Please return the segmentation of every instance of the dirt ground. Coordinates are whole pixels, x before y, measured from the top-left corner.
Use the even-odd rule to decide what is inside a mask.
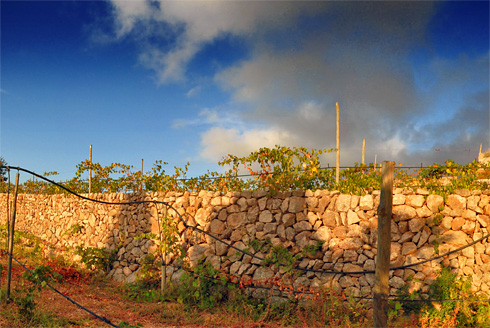
[[[128,299],[122,290],[123,284],[104,278],[93,278],[89,274],[83,273],[72,266],[63,266],[55,262],[44,263],[63,277],[61,282],[53,284],[56,289],[84,307],[101,317],[107,319],[116,326],[126,323],[126,327],[145,327],[149,328],[198,327],[275,327],[279,326],[271,323],[258,323],[245,320],[234,315],[228,315],[224,313],[213,313],[209,311],[183,309],[182,305],[176,302],[139,302]],[[110,325],[88,313],[51,289],[47,287],[39,293],[35,291],[36,312],[46,314],[51,314],[57,320],[48,320],[46,324],[25,320],[18,314],[19,306],[13,302],[6,304],[3,298],[0,307],[0,328],[7,327],[25,327],[54,326],[77,327],[110,327]],[[21,266],[14,262],[12,272],[11,296],[16,296],[16,289],[29,287],[30,283],[21,278],[24,270]],[[0,253],[0,263],[4,268],[1,278],[0,289],[5,289],[7,272],[7,256]]]

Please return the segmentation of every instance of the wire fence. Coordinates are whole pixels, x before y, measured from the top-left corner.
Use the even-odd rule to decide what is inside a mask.
[[[92,202],[109,205],[116,205],[157,204],[161,204],[174,211],[186,229],[191,229],[203,234],[245,255],[262,262],[266,261],[266,259],[239,248],[203,230],[196,226],[189,225],[179,212],[170,204],[163,201],[149,200],[126,202],[111,202],[95,199],[81,195],[50,179],[24,168],[6,166],[8,172],[12,169],[30,174],[58,187],[75,196],[81,199]],[[486,234],[480,238],[470,243],[440,255],[418,262],[400,266],[392,267],[388,270],[395,270],[404,269],[420,265],[440,259],[463,250],[485,240],[485,239],[490,238],[490,234]],[[322,274],[347,275],[375,274],[375,270],[351,271],[327,270],[319,270],[304,268],[295,265],[292,269],[298,271]],[[407,299],[391,298],[392,300],[402,302],[457,302],[461,301],[482,302],[490,302],[490,299],[484,300],[448,299]],[[118,327],[106,318],[102,317],[87,309],[70,298],[57,290],[52,285],[47,285],[53,290],[80,308],[89,313],[98,319],[114,327]],[[245,288],[250,288],[271,289],[271,287],[240,283],[241,278],[234,282],[229,278],[227,279],[231,282]],[[114,262],[130,263],[140,265],[147,264],[142,262],[117,259],[113,258],[100,258]],[[30,270],[11,254],[1,249],[1,252],[10,256],[26,270]],[[269,260],[268,264],[285,267],[287,265]],[[186,270],[190,273],[197,275],[197,273],[185,267],[175,267]],[[366,297],[356,296],[356,299],[372,300],[372,297]],[[292,290],[293,293],[312,293],[308,291]],[[218,279],[215,277],[205,276],[206,279]],[[405,169],[415,169],[415,167],[405,167]],[[7,200],[7,207],[9,202]]]

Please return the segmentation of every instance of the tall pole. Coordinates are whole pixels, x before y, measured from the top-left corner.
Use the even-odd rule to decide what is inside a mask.
[[[482,147],[482,143],[481,142],[480,146],[478,158],[478,162],[480,160],[481,156]]]
[[[92,176],[92,171],[90,166],[89,170],[89,195],[91,192]],[[90,155],[89,157],[90,165],[92,164],[92,145],[90,145]]]
[[[362,148],[362,164],[364,167],[365,163],[365,139],[363,139]]]
[[[142,193],[143,189],[143,159],[141,159],[141,183],[140,190]]]
[[[15,230],[16,206],[17,197],[19,180],[19,172],[16,175],[16,182],[14,191],[13,200],[12,212],[10,222],[10,226],[8,238],[8,251],[9,255],[8,259],[7,282],[6,297],[7,303],[10,299],[10,293],[11,277],[12,263],[13,245]]]
[[[339,104],[337,101],[336,106],[336,146],[337,150],[336,155],[336,182],[337,186],[339,182],[340,170],[340,140],[339,125],[340,127],[339,120]]]
[[[393,194],[393,183],[395,162],[391,161],[383,161],[382,166],[382,181],[380,199],[380,203],[377,211],[378,217],[378,228],[377,251],[375,274],[375,283],[373,291],[373,315],[374,327],[387,327],[388,311],[389,279],[390,252],[391,248],[391,225]]]

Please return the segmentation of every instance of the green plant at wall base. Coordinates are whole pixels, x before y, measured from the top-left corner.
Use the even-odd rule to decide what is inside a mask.
[[[46,288],[47,284],[61,281],[62,276],[53,271],[51,267],[42,265],[30,270],[25,270],[22,276],[24,280],[32,283],[26,289],[16,289],[15,301],[19,306],[19,314],[28,318],[30,318],[34,315],[34,311],[36,307],[36,304],[34,300],[35,293],[39,294],[42,289]],[[24,283],[22,283],[23,287]]]
[[[69,236],[74,235],[81,232],[84,228],[83,224],[77,223],[76,223],[66,230],[62,235],[63,236]]]
[[[178,301],[182,304],[190,306],[197,306],[200,308],[204,308],[209,309],[227,300],[230,291],[237,287],[233,284],[229,283],[224,277],[219,275],[219,271],[215,269],[212,264],[201,262],[193,268],[195,276],[187,272],[182,275],[181,280],[182,284],[178,291],[179,292]]]
[[[109,272],[112,265],[111,257],[112,253],[103,248],[77,246],[75,250],[75,254],[81,256],[81,262],[84,263],[87,268],[94,271],[104,271]]]
[[[490,304],[485,299],[486,297],[474,294],[471,289],[472,278],[457,277],[457,273],[452,271],[447,267],[443,267],[436,275],[436,279],[429,286],[428,298],[431,300],[441,300],[441,302],[434,301],[430,302],[401,302],[401,309],[406,313],[414,313],[419,315],[419,319],[421,323],[425,323],[429,326],[437,326],[478,327],[482,327],[490,325]],[[398,297],[403,300],[413,300],[420,299],[421,294],[420,290],[408,292],[408,284],[398,290]]]
[[[287,248],[282,245],[279,245],[272,247],[269,253],[264,259],[263,264],[265,266],[272,264],[278,267],[283,265],[285,272],[290,272],[293,268],[295,263],[301,258],[301,254],[293,255]]]
[[[443,217],[441,214],[436,215],[433,219],[433,221],[434,225],[439,226],[441,224]]]

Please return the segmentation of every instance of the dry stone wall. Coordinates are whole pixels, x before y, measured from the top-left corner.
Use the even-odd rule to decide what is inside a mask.
[[[240,249],[247,250],[262,258],[268,256],[251,247],[267,240],[274,246],[283,245],[292,255],[301,254],[297,264],[300,268],[318,270],[332,270],[348,272],[374,270],[377,250],[377,207],[379,203],[379,190],[363,196],[341,194],[337,191],[308,191],[299,190],[268,196],[266,191],[221,192],[160,192],[141,194],[95,194],[92,198],[110,202],[151,201],[164,201],[173,206],[191,226],[195,226]],[[179,222],[177,212],[156,204],[106,205],[82,200],[71,195],[18,195],[16,229],[34,234],[56,249],[66,251],[77,246],[105,248],[116,251],[118,260],[109,274],[116,280],[135,281],[140,267],[137,263],[156,248],[154,240],[134,238],[145,233],[158,233],[158,218],[166,215]],[[445,198],[420,190],[395,189],[393,200],[391,259],[392,267],[416,263],[465,245],[486,235],[490,229],[490,190],[477,191],[459,190]],[[410,289],[421,288],[425,292],[442,265],[452,267],[459,275],[472,276],[472,290],[490,294],[490,245],[487,238],[477,244],[438,260],[404,269],[390,271],[391,294],[410,280]],[[189,264],[194,267],[201,259],[229,275],[243,276],[247,279],[261,280],[284,275],[284,268],[262,265],[262,261],[243,254],[208,236],[186,227],[180,222],[178,226],[179,242],[186,246]],[[374,274],[343,275],[314,272],[302,272],[300,276],[286,277],[291,285],[311,287],[323,286],[340,289],[351,295],[371,296],[374,283]],[[1,224],[6,222],[6,194],[0,194]],[[167,273],[175,281],[182,272],[169,265]],[[315,254],[302,251],[310,246],[318,245],[319,240],[324,243]]]

